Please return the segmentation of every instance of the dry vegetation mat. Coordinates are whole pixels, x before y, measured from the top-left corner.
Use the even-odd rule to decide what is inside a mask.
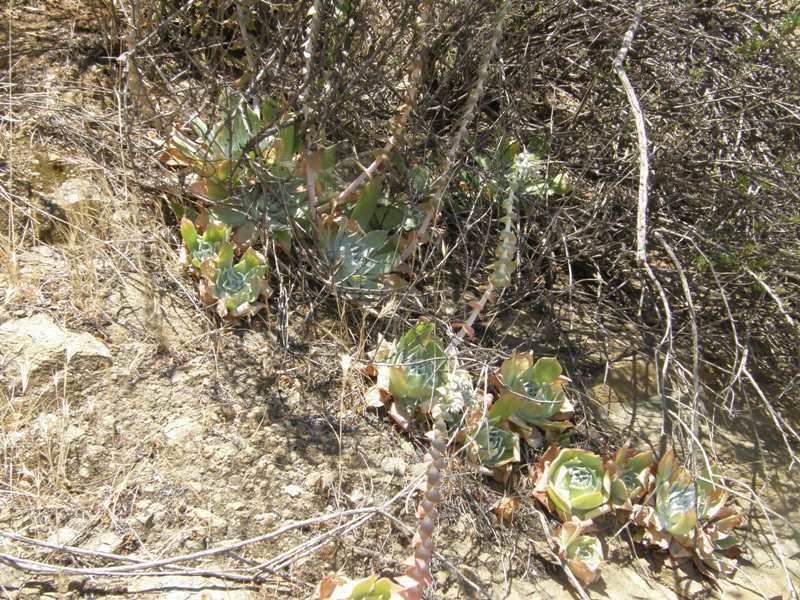
[[[0,60],[0,423],[0,597],[92,597],[376,599],[578,597],[797,597],[800,581],[798,452],[800,448],[800,114],[799,8],[792,2],[436,1],[103,0],[10,2],[5,7]]]

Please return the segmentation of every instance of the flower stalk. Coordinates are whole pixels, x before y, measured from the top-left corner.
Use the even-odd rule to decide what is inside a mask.
[[[366,181],[372,178],[382,165],[389,161],[389,155],[401,139],[412,110],[418,97],[422,70],[424,53],[427,47],[427,37],[430,27],[433,10],[431,0],[426,0],[422,4],[416,24],[416,29],[420,36],[417,43],[419,50],[412,61],[406,88],[406,95],[403,103],[399,108],[397,115],[392,119],[390,136],[378,155],[369,166],[344,189],[332,202],[330,212],[333,213],[337,205],[356,197],[355,193],[363,186]],[[319,204],[323,204],[322,200]]]
[[[450,173],[454,166],[468,127],[472,121],[478,104],[483,95],[485,85],[488,78],[489,66],[496,53],[504,28],[505,22],[511,7],[511,0],[505,0],[497,15],[491,39],[485,50],[478,72],[478,76],[467,100],[459,123],[446,156],[444,169],[434,185],[432,206],[418,228],[401,256],[401,263],[409,258],[416,248],[417,243],[425,239],[430,226],[435,223],[439,215],[442,201],[448,185]]]

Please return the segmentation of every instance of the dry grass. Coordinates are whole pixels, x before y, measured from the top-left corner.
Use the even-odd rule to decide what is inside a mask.
[[[637,144],[629,111],[610,65],[633,15],[609,3],[557,2],[544,7],[516,1],[464,152],[458,155],[436,242],[422,249],[412,293],[369,310],[328,296],[324,281],[297,255],[270,254],[277,274],[270,312],[251,326],[258,335],[278,334],[259,351],[292,366],[269,385],[289,389],[302,377],[335,381],[320,410],[330,412],[341,464],[348,457],[353,413],[361,414],[365,381],[353,372],[340,377],[339,355],[363,358],[382,334],[393,338],[422,315],[447,330],[468,311],[467,302],[479,296],[498,233],[498,209],[483,191],[487,176],[473,160],[507,134],[545,155],[549,171],[570,173],[574,192],[532,201],[521,209],[517,281],[483,315],[462,357],[476,374],[516,349],[559,355],[573,379],[575,396],[587,407],[577,429],[580,439],[603,450],[624,441],[597,416],[595,386],[628,357],[657,363],[656,390],[674,399],[675,441],[686,451],[698,431],[710,459],[740,461],[738,493],[754,507],[754,545],[783,525],[752,490],[780,503],[771,490],[792,484],[787,470],[798,450],[800,247],[800,174],[796,160],[800,114],[796,32],[786,33],[790,9],[730,0],[705,8],[648,2],[626,68],[641,101],[651,144],[650,262],[663,296],[634,260]],[[99,32],[81,5],[13,2],[7,10],[0,90],[6,116],[0,118],[0,276],[3,286],[0,320],[47,311],[66,327],[112,336],[125,363],[119,377],[134,379],[183,360],[212,363],[215,381],[241,376],[228,362],[235,327],[218,323],[198,305],[191,285],[176,269],[173,218],[161,210],[176,192],[170,175],[159,167],[146,133],[209,111],[220,89],[233,83],[253,97],[272,96],[298,112],[305,65],[300,50],[307,7],[302,3],[253,2],[248,55],[228,2],[97,4],[109,25]],[[124,532],[132,547],[147,548],[131,518],[149,475],[137,460],[164,450],[149,438],[113,455],[116,462],[88,490],[74,491],[76,452],[87,452],[86,442],[72,437],[76,420],[103,421],[67,391],[53,398],[2,397],[4,480],[16,512],[30,515],[17,525],[40,539],[83,515],[83,542],[98,528]],[[348,20],[323,19],[320,34],[332,62],[316,64],[319,79],[310,91],[320,142],[337,142],[343,157],[368,165],[390,130],[390,119],[405,95],[404,79],[415,52],[410,33],[415,5],[390,0],[378,6],[357,1]],[[477,73],[495,11],[484,2],[438,2],[420,86],[398,157],[437,170]],[[527,510],[516,530],[497,530],[485,508],[502,494],[466,471],[453,473],[442,519],[479,536],[474,562],[484,551],[499,558],[505,581],[547,572],[541,535],[522,546],[515,534],[538,527],[537,514]],[[334,539],[370,544],[369,534],[398,535],[390,525],[367,529],[356,513],[339,531],[253,556],[277,570]],[[103,201],[68,215],[54,210],[47,198],[68,178],[91,179]],[[115,297],[135,281],[141,319],[121,326]],[[396,164],[386,169],[387,187],[400,199],[407,185]],[[338,510],[349,508],[342,464],[333,498]],[[248,398],[227,391],[216,400],[235,412]],[[179,542],[159,540],[155,553],[179,556]],[[170,323],[176,302],[196,327]],[[366,569],[379,558],[348,559],[347,567]],[[93,565],[60,554],[57,559],[78,569]],[[315,579],[297,571],[290,585]],[[54,255],[33,260],[43,246]],[[246,568],[231,558],[236,573]],[[377,485],[366,475],[364,489]]]

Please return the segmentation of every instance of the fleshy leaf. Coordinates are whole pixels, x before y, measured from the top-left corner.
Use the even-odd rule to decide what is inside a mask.
[[[370,222],[377,206],[377,201],[382,188],[382,178],[376,177],[369,181],[362,190],[358,201],[352,213],[352,219],[357,222],[364,231],[368,231]]]
[[[554,358],[543,357],[538,359],[533,366],[530,376],[535,383],[544,384],[552,384],[562,374],[562,368],[558,361]]]

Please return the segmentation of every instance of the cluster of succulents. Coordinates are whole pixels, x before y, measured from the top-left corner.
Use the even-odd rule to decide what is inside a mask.
[[[712,578],[719,574],[731,575],[735,570],[739,542],[730,532],[744,523],[744,516],[726,504],[729,495],[707,474],[693,475],[686,469],[676,465],[673,449],[667,450],[656,467],[652,452],[622,447],[610,461],[591,452],[574,448],[560,448],[554,445],[544,453],[533,474],[534,496],[566,525],[573,521],[586,530],[593,529],[593,520],[604,514],[615,512],[619,520],[638,528],[638,540],[659,551],[666,552],[674,563],[692,559],[702,573]],[[571,571],[586,585],[595,579],[597,568],[593,563],[599,552],[591,551],[592,565],[578,565]],[[571,561],[581,560],[572,556]]]
[[[427,484],[419,510],[420,523],[408,571],[397,579],[328,577],[319,586],[320,599],[391,600],[420,598],[431,580],[432,534],[435,527],[449,426],[456,441],[467,447],[467,455],[491,476],[507,483],[514,464],[521,462],[525,446],[534,451],[550,443],[532,474],[533,496],[560,521],[554,537],[560,559],[581,584],[588,585],[597,579],[604,559],[602,544],[594,534],[595,520],[609,513],[638,528],[640,542],[668,554],[675,561],[691,559],[707,574],[734,572],[739,541],[730,532],[744,523],[744,517],[726,504],[728,496],[709,473],[694,475],[676,464],[671,450],[656,465],[652,452],[622,448],[609,460],[589,451],[568,446],[573,408],[565,392],[561,364],[554,358],[515,354],[503,362],[480,392],[437,335],[433,323],[420,322],[394,343],[383,341],[366,370],[377,379],[368,396],[370,405],[384,407],[404,430],[413,423],[433,421],[432,447],[427,459]],[[279,115],[273,102],[252,103],[231,92],[219,103],[220,119],[210,126],[197,117],[188,122],[188,131],[174,129],[166,143],[164,161],[180,169],[194,202],[181,208],[182,263],[199,279],[201,300],[225,319],[249,317],[262,308],[269,294],[267,262],[259,251],[269,239],[289,254],[294,236],[304,235],[329,267],[331,289],[347,299],[370,300],[401,286],[402,233],[415,227],[410,210],[395,203],[383,191],[380,177],[373,177],[347,205],[336,206],[340,187],[334,147],[305,152],[292,114]],[[503,226],[489,277],[489,290],[509,287],[516,264],[517,239],[514,230],[518,200],[526,194],[539,197],[569,192],[569,183],[563,175],[547,178],[541,159],[514,143],[502,143],[493,165],[478,163],[493,173],[501,163],[504,176],[486,186],[492,196],[500,198]],[[420,200],[430,175],[419,166],[408,170],[409,191]],[[317,210],[329,205],[327,215]]]
[[[729,496],[727,491],[713,483],[713,475],[706,472],[694,477],[686,468],[676,465],[673,450],[668,450],[660,460],[655,475],[655,482],[651,501],[633,508],[632,522],[642,527],[640,539],[647,545],[667,553],[674,562],[692,559],[701,571],[712,578],[718,573],[730,576],[736,569],[736,558],[740,551],[738,539],[732,534],[732,530],[743,525],[746,518],[734,508],[726,505]]]
[[[265,259],[249,246],[236,261],[235,247],[230,242],[231,231],[228,226],[211,222],[200,236],[194,224],[188,219],[184,218],[181,223],[181,233],[183,241],[182,260],[200,279],[200,296],[206,305],[215,307],[218,314],[224,318],[238,318],[252,316],[264,306],[259,300],[265,300],[270,293],[266,280],[268,269]]]
[[[269,239],[285,252],[290,254],[294,237],[301,235],[329,268],[332,292],[348,299],[373,301],[380,293],[400,288],[403,280],[395,272],[400,265],[399,238],[406,226],[407,211],[386,200],[379,176],[368,182],[356,197],[357,201],[337,208],[334,201],[342,185],[336,171],[336,147],[320,148],[308,153],[301,145],[302,137],[291,113],[281,114],[273,101],[250,102],[236,92],[225,92],[217,107],[218,118],[211,126],[196,116],[182,128],[174,128],[165,142],[161,161],[177,171],[192,201],[187,204],[173,204],[173,209],[181,220],[186,254],[191,254],[192,269],[201,274],[200,264],[211,256],[215,278],[208,272],[201,272],[209,285],[200,285],[205,299],[226,295],[220,311],[229,317],[253,314],[249,309],[237,310],[240,300],[256,291],[257,284],[267,273],[257,249],[264,249]],[[225,229],[225,241],[244,262],[217,261],[220,230]],[[410,185],[419,186],[420,168],[409,172]],[[316,209],[330,202],[331,210],[320,221]],[[186,221],[204,235],[191,234]],[[309,180],[316,186],[312,195],[307,188]],[[306,177],[311,169],[315,177]],[[315,206],[308,205],[313,197]]]
[[[468,454],[486,473],[502,481],[508,481],[513,465],[521,460],[521,442],[536,450],[546,441],[552,442],[531,472],[532,496],[560,522],[553,531],[558,556],[581,585],[589,585],[598,579],[604,559],[603,546],[596,534],[598,519],[614,514],[618,522],[636,528],[643,543],[670,556],[675,562],[691,558],[706,575],[733,572],[738,542],[730,532],[743,524],[743,517],[734,508],[725,506],[728,496],[708,474],[693,477],[685,468],[676,466],[673,451],[666,452],[657,466],[653,452],[624,446],[609,458],[581,448],[569,447],[567,432],[573,410],[563,388],[567,381],[556,358],[544,357],[535,360],[531,354],[516,354],[505,360],[490,378],[489,394],[477,393],[468,373],[454,367],[454,361],[436,336],[434,325],[423,321],[403,335],[397,344],[383,341],[367,371],[377,377],[374,395],[405,429],[416,419],[445,417],[454,431],[454,439],[467,446]],[[504,509],[504,519],[510,517],[514,509]]]

